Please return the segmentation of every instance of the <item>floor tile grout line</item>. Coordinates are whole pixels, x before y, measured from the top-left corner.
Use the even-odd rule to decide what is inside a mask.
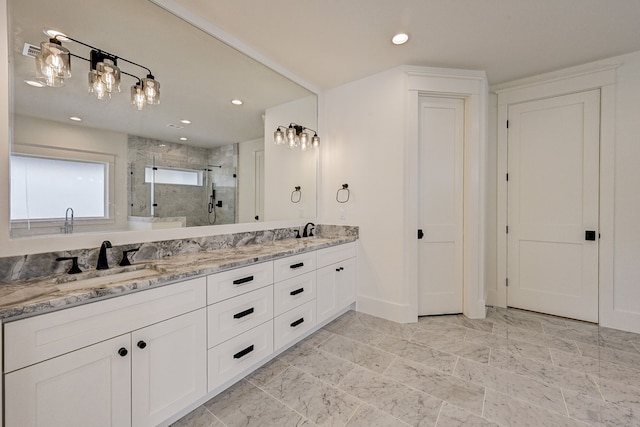
[[[569,411],[568,406],[566,399],[564,390],[561,387],[560,390],[565,408],[567,417],[571,418]]]
[[[436,420],[434,426],[435,427],[437,427],[440,417],[441,413],[442,413],[444,406],[446,402],[443,400],[441,403]]]

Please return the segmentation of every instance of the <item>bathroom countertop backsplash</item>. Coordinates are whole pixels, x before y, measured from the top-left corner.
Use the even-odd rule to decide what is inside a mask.
[[[315,237],[295,239],[295,228],[279,229],[145,243],[138,245],[114,246],[108,250],[109,270],[95,270],[99,248],[0,258],[0,319],[7,321],[43,313],[139,290],[158,286],[260,262],[358,240],[358,227],[348,226],[317,225]],[[55,258],[77,256],[79,265],[83,273],[72,275],[66,275],[71,261],[57,262]],[[129,254],[132,267],[118,267],[122,251],[139,247],[139,251]],[[109,276],[108,282],[96,286],[91,279]],[[85,288],[68,285],[77,281],[80,285],[85,278],[89,285]],[[117,271],[125,273],[119,279]]]

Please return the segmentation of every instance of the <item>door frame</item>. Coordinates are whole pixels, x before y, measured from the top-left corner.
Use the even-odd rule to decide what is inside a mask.
[[[404,293],[407,297],[409,307],[403,320],[407,322],[416,322],[418,315],[418,241],[417,237],[418,221],[418,161],[419,127],[418,123],[419,105],[419,96],[448,97],[464,99],[464,134],[463,231],[463,314],[470,318],[485,318],[485,240],[486,228],[485,219],[488,105],[488,86],[485,71],[444,69],[423,67],[405,67],[407,78],[406,131],[404,157],[405,170],[404,177],[404,190],[409,196],[404,198],[404,252],[406,256],[404,262]]]
[[[497,272],[496,283],[489,283],[487,290],[487,303],[503,308],[507,306],[507,237],[506,230],[508,214],[507,205],[507,186],[506,175],[508,171],[507,145],[508,141],[506,124],[509,105],[560,96],[600,88],[600,172],[599,229],[601,237],[599,244],[599,317],[601,325],[611,324],[613,311],[614,203],[615,119],[616,65],[605,65],[597,68],[590,68],[579,67],[525,79],[492,88],[497,97],[497,220],[496,228],[497,250]]]

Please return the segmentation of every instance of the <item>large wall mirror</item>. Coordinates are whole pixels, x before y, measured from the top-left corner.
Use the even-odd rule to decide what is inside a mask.
[[[12,81],[10,221],[11,237],[201,226],[316,217],[317,150],[290,149],[272,144],[275,127],[295,123],[317,130],[317,95],[147,0],[78,1],[8,0],[10,64]],[[64,78],[64,87],[36,87],[36,55],[47,29],[62,32],[76,41],[62,39],[62,46],[71,51],[71,78]],[[118,57],[116,65],[121,69],[121,91],[104,100],[90,91],[91,48],[84,43]],[[160,103],[139,109],[131,102],[130,88],[149,73],[146,66],[160,85]]]

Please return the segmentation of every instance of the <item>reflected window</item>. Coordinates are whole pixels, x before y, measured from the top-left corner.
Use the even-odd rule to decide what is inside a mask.
[[[145,167],[145,183],[168,184],[195,186],[203,186],[203,171],[180,169],[155,167]],[[155,179],[154,176],[154,168],[155,170]]]
[[[73,208],[75,218],[107,218],[107,199],[108,163],[19,155],[13,154],[10,159],[11,173],[11,199],[10,210],[11,220],[40,220],[64,218],[65,212],[68,207]]]

